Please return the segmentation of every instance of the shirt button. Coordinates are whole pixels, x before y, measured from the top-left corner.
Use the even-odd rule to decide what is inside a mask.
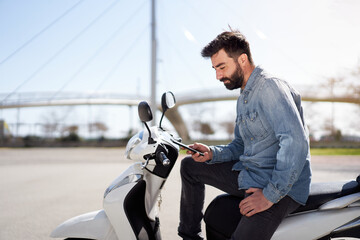
[[[245,100],[244,102],[246,105],[247,101],[247,100]]]
[[[255,140],[253,139],[255,138],[251,138],[251,141]]]

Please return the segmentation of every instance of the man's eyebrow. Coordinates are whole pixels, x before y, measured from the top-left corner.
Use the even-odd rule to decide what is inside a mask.
[[[222,65],[226,64],[222,62],[222,63],[217,64],[219,65],[213,66],[214,70],[215,69],[221,66]]]

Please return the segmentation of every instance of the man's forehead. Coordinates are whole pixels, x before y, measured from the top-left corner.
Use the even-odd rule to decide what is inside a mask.
[[[230,59],[227,54],[222,48],[221,50],[220,50],[211,57],[212,65],[213,69],[214,68],[221,66],[223,64],[224,64]]]

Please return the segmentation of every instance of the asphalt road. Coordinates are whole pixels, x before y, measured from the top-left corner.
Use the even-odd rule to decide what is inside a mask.
[[[51,149],[0,149],[0,240],[10,240],[17,239],[37,240],[48,239],[51,232],[57,225],[74,216],[102,208],[102,201],[104,190],[118,175],[133,162],[124,159],[124,149],[106,148],[53,148]],[[314,156],[312,160],[313,178],[314,182],[351,180],[360,174],[360,156]],[[161,228],[163,239],[167,240],[178,239],[177,232],[180,192],[179,162],[177,163],[162,192],[162,203],[160,212]],[[220,192],[213,188],[207,188],[206,204]]]

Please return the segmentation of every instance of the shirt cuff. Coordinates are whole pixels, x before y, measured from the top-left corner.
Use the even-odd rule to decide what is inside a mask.
[[[212,164],[217,162],[218,155],[215,147],[213,146],[209,146],[210,149],[212,153],[212,159],[211,159],[205,162],[207,163]]]
[[[270,182],[263,190],[263,194],[267,200],[268,200],[275,204],[276,203],[280,201],[286,195],[282,195],[280,191],[274,187]]]

